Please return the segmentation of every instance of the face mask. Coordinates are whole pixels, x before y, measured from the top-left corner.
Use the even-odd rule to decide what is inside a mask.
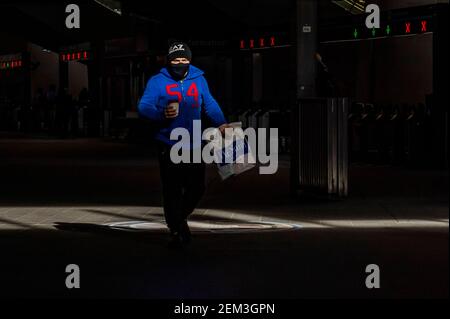
[[[174,79],[178,81],[179,80],[183,79],[187,72],[188,72],[190,64],[185,64],[181,63],[177,64],[172,64],[170,63],[168,68],[169,72]]]

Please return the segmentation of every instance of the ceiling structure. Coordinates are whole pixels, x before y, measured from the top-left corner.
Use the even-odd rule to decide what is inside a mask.
[[[140,32],[152,35],[152,37],[164,39],[175,37],[182,39],[211,40],[226,40],[244,36],[252,32],[265,31],[289,31],[295,0],[246,0],[234,1],[212,0],[198,0],[190,2],[174,0],[170,1],[155,1],[129,0],[125,1],[113,0],[79,0],[81,13],[81,30],[69,30],[65,28],[65,7],[68,3],[47,0],[46,2],[19,1],[3,2],[0,7],[0,33],[23,38],[47,48],[55,50],[62,45],[81,42],[126,37]],[[319,23],[338,17],[348,16],[360,11],[369,0],[320,0],[319,5]],[[370,3],[376,3],[384,10],[447,2],[449,0],[370,0]],[[0,44],[0,51],[5,49]]]

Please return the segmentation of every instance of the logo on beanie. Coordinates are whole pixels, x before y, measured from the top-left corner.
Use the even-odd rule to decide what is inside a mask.
[[[175,52],[180,51],[185,51],[184,45],[183,44],[179,44],[177,45],[173,45],[169,50],[169,55]]]

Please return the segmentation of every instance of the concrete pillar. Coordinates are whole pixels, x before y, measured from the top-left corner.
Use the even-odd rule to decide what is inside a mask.
[[[318,2],[313,0],[296,0],[295,11],[295,27],[295,37],[297,80],[297,98],[310,97],[316,96],[316,61],[314,56],[317,51],[318,39],[317,40],[318,30]]]
[[[318,5],[316,0],[292,0],[294,9],[292,13],[291,37],[293,45],[291,53],[294,69],[290,76],[291,80],[295,87],[290,95],[294,99],[291,103],[291,121],[290,125],[291,143],[290,180],[290,190],[291,196],[296,197],[299,181],[299,144],[298,117],[297,102],[299,98],[316,97],[316,77],[317,73],[315,55],[317,51],[318,41]]]

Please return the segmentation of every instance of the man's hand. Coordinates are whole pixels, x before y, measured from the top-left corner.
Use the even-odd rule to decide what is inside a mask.
[[[226,124],[223,124],[218,128],[223,136],[225,135],[225,129],[227,128],[231,128],[233,127],[228,124],[229,123],[224,123]]]
[[[165,112],[164,113],[166,118],[169,119],[174,118],[178,116],[178,107],[175,105],[171,103],[165,108]]]

